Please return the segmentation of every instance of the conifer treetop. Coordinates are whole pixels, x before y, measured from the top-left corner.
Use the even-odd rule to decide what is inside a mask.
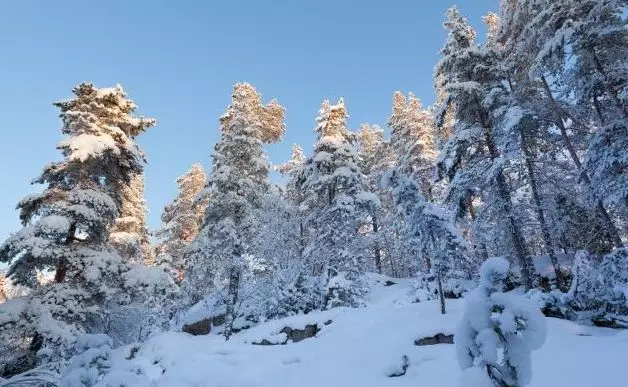
[[[263,105],[261,94],[251,85],[247,83],[236,83],[234,87],[232,98],[232,104],[228,107],[226,112],[220,118],[220,123],[223,131],[228,129],[235,116],[236,111],[246,115],[257,121],[259,125],[258,135],[260,140],[265,143],[272,143],[280,140],[285,132],[285,126],[284,122],[285,110],[277,101],[273,99],[267,104]]]

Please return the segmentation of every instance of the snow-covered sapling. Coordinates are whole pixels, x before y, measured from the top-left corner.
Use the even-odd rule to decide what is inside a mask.
[[[509,271],[509,262],[503,258],[490,258],[482,266],[480,272],[480,282],[477,288],[467,296],[466,307],[462,319],[459,324],[454,338],[459,363],[463,371],[460,386],[482,386],[519,387],[527,385],[531,379],[531,351],[540,348],[545,341],[546,331],[546,323],[543,314],[533,303],[522,295],[503,292],[503,285]]]

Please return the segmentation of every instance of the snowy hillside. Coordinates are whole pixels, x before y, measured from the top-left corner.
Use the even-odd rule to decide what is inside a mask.
[[[401,279],[395,284],[387,287],[382,282],[374,283],[368,307],[359,309],[340,308],[272,321],[234,335],[227,343],[221,335],[196,336],[172,332],[159,335],[142,344],[137,352],[129,347],[114,352],[114,370],[109,377],[129,377],[127,371],[140,372],[148,377],[133,381],[133,385],[168,386],[261,387],[290,387],[351,386],[370,387],[395,386],[456,386],[460,373],[453,344],[417,346],[414,340],[440,333],[451,334],[461,316],[464,300],[447,300],[448,315],[440,316],[438,302],[410,303],[410,283]],[[622,331],[580,326],[564,320],[548,319],[548,333],[545,345],[533,354],[533,387],[556,385],[573,387],[606,386],[616,385],[625,379],[628,354],[628,331]],[[253,345],[265,339],[271,342],[284,342],[285,336],[279,333],[286,325],[299,330],[310,323],[322,328],[315,337],[284,345]],[[404,354],[409,359],[406,375],[390,378],[402,369]]]

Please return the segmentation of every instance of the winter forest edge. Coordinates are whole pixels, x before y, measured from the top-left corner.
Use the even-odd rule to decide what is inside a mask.
[[[499,13],[483,17],[489,34],[481,40],[457,8],[449,8],[444,25],[449,32],[434,70],[435,104],[425,108],[413,93],[394,92],[387,129],[364,123],[356,131],[348,128],[345,100],[323,101],[313,125],[317,140],[309,153],[295,143],[290,161],[271,167],[264,147],[283,140],[285,110],[275,99],[267,103],[250,83],[234,84],[231,102],[219,120],[220,139],[213,149],[209,172],[197,163],[177,179],[178,195],[162,210],[160,230],[147,229],[143,166],[146,160],[135,139],[149,133],[157,120],[135,115],[136,106],[120,85],[105,89],[86,82],[73,87],[73,98],[53,103],[60,113],[63,139],[57,144],[63,159],[46,165],[34,182],[44,190],[23,198],[17,206],[22,227],[0,245],[0,262],[8,265],[5,273],[0,272],[0,386],[19,385],[68,386],[102,386],[147,385],[140,371],[112,377],[111,351],[143,342],[163,332],[199,330],[219,330],[223,340],[268,321],[344,308],[365,308],[375,274],[391,281],[410,278],[412,303],[436,302],[442,315],[448,313],[449,300],[464,299],[465,307],[454,336],[461,386],[526,386],[533,380],[532,352],[540,348],[548,335],[545,316],[612,329],[628,329],[628,140],[628,37],[626,0],[502,0]],[[271,184],[269,172],[279,171],[286,184]]]

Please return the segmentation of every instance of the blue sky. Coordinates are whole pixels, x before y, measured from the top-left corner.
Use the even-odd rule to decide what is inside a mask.
[[[428,105],[433,101],[432,72],[445,37],[442,23],[445,11],[451,4],[449,0],[421,1],[417,0],[359,1],[322,0],[314,1],[167,1],[163,0],[53,1],[15,0],[0,2],[0,128],[3,146],[0,155],[0,241],[20,227],[14,205],[27,193],[39,190],[29,184],[45,164],[60,157],[54,145],[60,140],[60,122],[51,102],[71,96],[71,87],[82,81],[90,81],[101,87],[121,83],[140,108],[140,114],[157,118],[158,124],[138,140],[148,155],[146,171],[150,226],[158,227],[161,208],[176,195],[175,179],[197,161],[210,166],[210,153],[219,136],[217,120],[229,102],[232,84],[246,80],[256,86],[266,100],[277,98],[286,109],[287,133],[282,143],[269,148],[271,161],[280,163],[289,157],[291,144],[298,141],[307,152],[312,148],[314,120],[321,101],[343,96],[350,114],[349,126],[356,129],[361,122],[384,124],[389,113],[394,90],[413,91]],[[497,8],[498,0],[457,0],[457,4],[482,36],[485,32],[480,16]]]

